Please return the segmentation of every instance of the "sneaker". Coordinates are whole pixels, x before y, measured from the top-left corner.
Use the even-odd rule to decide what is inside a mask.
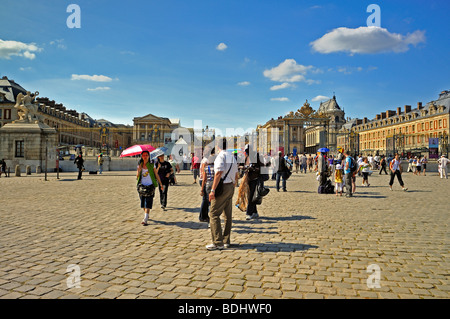
[[[224,244],[224,248],[227,249],[231,247],[231,244]]]
[[[259,218],[259,217],[258,213],[255,213],[251,215],[251,219],[255,219]]]
[[[144,226],[147,226],[148,224],[148,220],[146,220],[145,219],[140,223]]]
[[[407,188],[403,188],[403,191],[407,191],[409,189]]]
[[[252,215],[246,215],[246,220],[251,220],[252,219]]]
[[[389,191],[393,191],[392,187],[388,188],[391,190]]]
[[[220,246],[213,244],[209,244],[211,245],[207,245],[206,248],[206,249],[210,251],[215,250],[223,250],[224,248],[224,246]]]

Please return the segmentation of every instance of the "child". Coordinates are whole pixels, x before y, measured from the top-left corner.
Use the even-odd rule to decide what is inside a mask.
[[[363,178],[362,186],[364,186],[365,182],[367,185],[367,187],[371,185],[368,182],[368,177],[371,170],[370,171],[371,166],[368,161],[368,159],[366,156],[363,160],[363,162],[360,167],[360,168]]]
[[[335,170],[335,182],[336,196],[338,196],[338,192],[340,192],[340,196],[342,196],[343,186],[343,173],[341,164],[337,164]]]

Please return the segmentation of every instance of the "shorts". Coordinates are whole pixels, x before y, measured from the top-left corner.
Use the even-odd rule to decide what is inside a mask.
[[[362,172],[363,179],[366,180],[368,179],[369,173],[367,172]]]
[[[421,165],[423,166],[424,170],[426,169],[426,164]]]
[[[421,170],[421,166],[418,166],[416,167],[418,172],[422,171]]]
[[[143,197],[145,196],[140,196],[141,205],[141,209],[142,208],[152,209],[153,201],[153,196],[149,196]]]

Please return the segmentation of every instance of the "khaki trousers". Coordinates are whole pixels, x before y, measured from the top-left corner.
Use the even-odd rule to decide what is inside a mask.
[[[224,184],[223,190],[223,194],[211,201],[211,206],[209,214],[210,220],[210,226],[212,238],[212,243],[218,246],[222,246],[225,244],[230,244],[230,238],[232,223],[232,201],[235,187],[233,183]],[[220,217],[224,213],[224,217],[225,227],[223,233],[222,232]]]

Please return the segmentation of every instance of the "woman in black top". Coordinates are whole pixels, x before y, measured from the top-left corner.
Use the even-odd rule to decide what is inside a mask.
[[[161,207],[164,211],[167,205],[167,198],[168,190],[170,179],[171,174],[173,173],[173,169],[171,164],[167,161],[164,160],[164,154],[161,154],[158,158],[157,162],[156,163],[156,168],[161,181],[162,187],[158,188],[160,193],[160,199]]]

